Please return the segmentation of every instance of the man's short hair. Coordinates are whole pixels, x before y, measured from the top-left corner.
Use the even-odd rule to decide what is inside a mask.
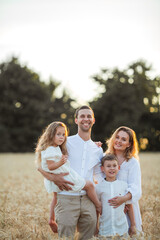
[[[104,166],[104,162],[107,161],[111,161],[116,160],[118,164],[118,160],[117,157],[113,154],[109,154],[111,153],[107,154],[101,159],[101,166]]]
[[[83,109],[88,109],[92,111],[92,114],[94,118],[94,113],[92,108],[86,105],[84,105],[80,107],[76,110],[75,114],[75,118],[79,117],[78,116],[79,111]]]

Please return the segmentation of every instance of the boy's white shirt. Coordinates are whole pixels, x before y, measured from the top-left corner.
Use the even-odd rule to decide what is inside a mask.
[[[99,223],[99,235],[104,236],[113,236],[117,234],[122,235],[128,232],[128,226],[127,219],[124,213],[124,209],[125,203],[120,206],[117,208],[113,208],[113,207],[109,205],[108,200],[116,196],[124,196],[127,192],[127,183],[123,181],[116,180],[112,182],[109,182],[103,179],[102,182],[97,185],[96,186],[96,191],[99,199],[102,203],[102,215],[100,216]]]
[[[85,141],[77,134],[67,138],[68,159],[70,163],[70,167],[74,169],[78,174],[86,180],[90,180],[92,183],[95,179],[95,181],[98,182],[102,181],[102,175],[100,165],[100,161],[103,156],[103,152],[102,148],[97,147],[97,146],[91,139],[87,141]],[[63,191],[57,194],[69,195],[73,195],[77,196],[81,195],[85,195],[86,193],[83,189],[81,192],[77,192],[73,193],[65,191]]]
[[[141,197],[142,193],[141,182],[141,173],[140,164],[138,160],[133,157],[127,161],[125,161],[121,164],[120,169],[117,175],[117,179],[126,182],[128,185],[127,192],[130,192],[132,195],[132,199],[127,201],[126,204],[132,204],[133,206],[134,213],[136,225],[136,229],[140,232],[142,231],[142,222],[140,210],[138,201]],[[130,226],[130,221],[128,217],[127,216],[128,223]],[[104,173],[103,175],[103,179],[105,177]]]

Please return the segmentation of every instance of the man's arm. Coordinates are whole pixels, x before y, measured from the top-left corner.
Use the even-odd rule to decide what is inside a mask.
[[[55,174],[47,172],[46,172],[40,167],[39,166],[37,170],[47,179],[54,182],[59,188],[59,189],[63,191],[63,190],[68,191],[68,190],[72,190],[72,188],[67,184],[73,185],[75,184],[71,182],[64,179],[64,176],[69,174],[70,173],[65,173]]]

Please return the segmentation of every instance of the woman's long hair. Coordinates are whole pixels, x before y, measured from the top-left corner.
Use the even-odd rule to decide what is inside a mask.
[[[110,153],[115,154],[114,145],[115,140],[118,133],[118,132],[123,131],[127,133],[129,137],[129,140],[130,146],[126,148],[125,152],[124,153],[124,157],[125,157],[127,161],[131,158],[134,157],[137,159],[139,159],[138,154],[138,143],[135,132],[131,129],[127,127],[123,126],[122,126],[118,128],[106,142],[108,146],[108,148],[106,152],[106,153]]]
[[[58,146],[61,148],[62,154],[67,154],[66,142],[68,134],[67,128],[65,124],[61,122],[53,122],[47,126],[43,133],[40,137],[37,144],[35,151],[36,155],[36,162],[37,166],[40,166],[41,160],[41,151],[45,150],[47,147],[52,146],[53,146],[55,135],[58,127],[64,127],[65,129],[65,140],[62,145]]]

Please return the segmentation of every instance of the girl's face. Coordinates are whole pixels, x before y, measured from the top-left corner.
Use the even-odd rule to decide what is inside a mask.
[[[114,141],[114,149],[117,151],[125,151],[127,147],[131,146],[130,145],[129,141],[129,137],[128,133],[127,133],[123,131],[119,131],[116,136],[115,140]]]
[[[55,136],[53,142],[53,146],[57,147],[58,146],[62,145],[64,142],[66,138],[65,129],[64,127],[60,126],[58,127],[57,127]]]

